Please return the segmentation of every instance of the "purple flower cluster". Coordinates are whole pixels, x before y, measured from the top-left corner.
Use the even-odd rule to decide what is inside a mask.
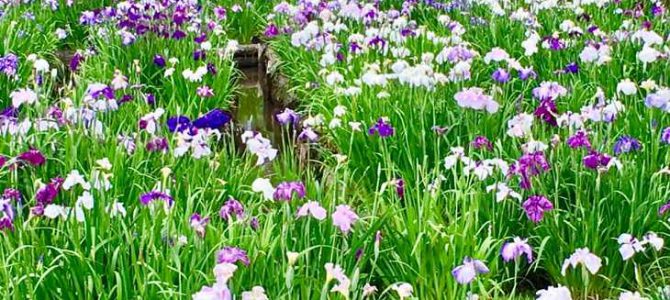
[[[20,154],[17,158],[21,161],[25,162],[33,166],[39,166],[43,165],[46,161],[46,159],[42,153],[39,150],[32,148],[31,149],[27,151]]]

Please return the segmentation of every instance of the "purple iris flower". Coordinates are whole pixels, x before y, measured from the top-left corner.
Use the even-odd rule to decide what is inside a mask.
[[[157,137],[147,142],[146,146],[146,150],[150,152],[166,152],[169,147],[169,146],[168,142],[166,138]]]
[[[557,126],[557,119],[556,121],[557,109],[554,100],[550,98],[545,98],[547,99],[542,100],[536,109],[534,115],[538,118],[544,121],[548,124],[552,126]]]
[[[456,280],[460,284],[468,284],[473,281],[478,274],[485,274],[489,272],[488,268],[482,261],[470,258],[471,257],[465,257],[462,265],[458,266],[451,271],[452,275]]]
[[[600,167],[606,167],[609,163],[611,161],[611,157],[609,155],[595,151],[591,151],[588,155],[584,157],[582,161],[585,166],[586,167],[590,169],[597,169]]]
[[[11,53],[10,53],[1,58],[0,56],[0,72],[1,72],[8,76],[13,76],[15,75],[18,68],[18,58],[15,54]]]
[[[519,79],[520,79],[524,81],[529,79],[533,79],[537,78],[537,73],[531,68],[524,68],[519,70],[518,69],[518,73]]]
[[[169,131],[173,133],[176,132],[181,132],[191,127],[191,123],[189,118],[185,116],[180,115],[169,118],[167,121],[167,124]]]
[[[582,130],[578,130],[574,135],[569,137],[566,142],[570,148],[576,149],[579,148],[591,149],[591,144],[585,131]]]
[[[614,154],[617,155],[628,153],[630,152],[637,151],[641,148],[641,143],[636,139],[630,136],[620,136],[615,143],[614,148]]]
[[[524,255],[525,255],[529,263],[533,261],[533,255],[531,246],[527,243],[527,239],[522,239],[516,236],[511,242],[507,242],[502,246],[501,251],[501,255],[504,261],[507,262],[514,260]]]
[[[248,266],[250,263],[250,261],[246,252],[246,251],[236,247],[229,247],[227,246],[217,252],[217,263],[229,263],[234,264],[239,261]]]
[[[662,132],[661,135],[661,143],[668,144],[670,144],[670,127],[666,127]]]
[[[193,52],[193,59],[196,61],[202,60],[206,59],[206,54],[204,50],[197,50]]]
[[[545,212],[553,209],[553,205],[546,197],[539,195],[530,196],[523,204],[523,207],[527,215],[530,220],[536,223],[542,220]]]
[[[60,188],[64,180],[59,177],[55,177],[57,178],[52,179],[50,183],[47,184],[41,188],[37,191],[35,196],[37,204],[36,206],[43,207],[49,204],[53,203],[53,201],[58,195],[60,191]]]
[[[32,148],[31,149],[19,155],[18,158],[22,161],[29,163],[31,165],[35,166],[39,166],[43,165],[46,161],[45,157],[44,156],[39,150]]]
[[[174,202],[174,198],[167,194],[163,192],[154,190],[147,193],[141,195],[139,199],[140,199],[141,204],[145,205],[145,206],[155,201],[163,201],[170,207],[172,206]]]
[[[166,66],[166,61],[164,57],[160,55],[155,55],[153,59],[153,62],[157,67],[162,68]]]
[[[394,134],[394,129],[391,124],[384,120],[384,118],[379,118],[377,122],[374,125],[370,127],[368,131],[369,135],[375,135],[375,133],[378,133],[380,137],[384,138],[395,135]]]
[[[516,175],[520,177],[520,187],[523,189],[531,189],[531,179],[533,176],[537,176],[549,170],[550,166],[543,152],[539,151],[537,152],[524,154],[517,162],[510,167],[509,171],[509,175]]]
[[[471,146],[475,149],[482,149],[489,150],[489,151],[493,150],[493,146],[491,142],[484,136],[476,136],[471,143]]]
[[[259,226],[259,221],[257,217],[252,217],[249,222],[250,227],[255,231],[258,230]]]
[[[302,132],[298,135],[298,139],[304,141],[315,142],[318,140],[319,136],[311,127],[305,127]]]
[[[405,194],[405,183],[403,179],[402,178],[398,178],[396,182],[396,192],[399,198],[403,199]]]
[[[212,63],[207,63],[207,67],[208,73],[212,74],[213,75],[217,75],[218,72],[216,66]]]
[[[275,115],[275,117],[277,121],[280,125],[295,124],[300,121],[300,116],[294,111],[288,108],[285,108],[282,112]]]
[[[670,201],[669,199],[666,203],[659,208],[659,215],[662,215],[666,213],[666,212],[670,210]]]
[[[232,117],[230,113],[227,112],[220,109],[213,109],[205,115],[195,120],[192,124],[197,128],[201,129],[208,128],[213,129],[217,129],[222,127],[231,121]]]
[[[571,63],[570,63],[563,68],[563,72],[565,73],[569,73],[576,74],[578,73],[580,69],[578,64],[577,62],[573,62]]]
[[[279,31],[278,27],[274,24],[269,24],[266,28],[265,32],[264,33],[266,37],[271,38],[276,37],[278,34],[279,36]]]
[[[180,30],[175,30],[172,35],[172,38],[176,40],[180,40],[186,37],[186,33]]]
[[[0,117],[11,118],[18,118],[18,114],[19,112],[18,108],[17,108],[13,106],[9,106],[1,111],[0,112]]]
[[[220,210],[220,214],[221,218],[227,221],[234,215],[237,219],[243,218],[245,213],[243,205],[238,201],[236,199],[230,198],[229,200],[224,203]]]
[[[289,201],[293,198],[293,194],[296,193],[299,198],[304,198],[306,194],[306,190],[304,184],[298,181],[294,181],[292,182],[283,182],[278,185],[275,189],[273,196],[275,200],[280,201]]]
[[[156,101],[155,96],[154,94],[148,93],[145,100],[148,105],[154,105]]]
[[[505,83],[509,81],[511,77],[510,73],[506,70],[502,68],[498,68],[500,69],[495,70],[492,75],[492,79],[493,79],[499,83]]]

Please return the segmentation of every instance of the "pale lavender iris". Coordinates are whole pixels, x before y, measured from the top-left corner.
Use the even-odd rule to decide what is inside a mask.
[[[279,124],[284,125],[291,124],[295,124],[300,121],[300,116],[294,111],[288,108],[286,108],[280,113],[276,114],[276,119]]]
[[[477,275],[481,274],[485,274],[489,272],[488,268],[482,261],[470,258],[471,257],[465,257],[462,265],[458,266],[452,270],[452,275],[456,280],[460,284],[469,284],[474,280]]]
[[[527,243],[527,239],[522,239],[516,236],[511,242],[507,242],[502,246],[501,251],[501,255],[504,261],[507,262],[514,260],[524,255],[525,255],[529,263],[533,261],[533,255],[531,246]]]

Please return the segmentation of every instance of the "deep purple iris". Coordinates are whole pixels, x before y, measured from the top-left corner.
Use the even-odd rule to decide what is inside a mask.
[[[147,193],[141,195],[139,199],[142,205],[148,205],[151,203],[155,201],[163,201],[170,207],[172,206],[174,202],[174,198],[167,194],[163,192],[154,190]]]
[[[574,62],[570,63],[563,68],[564,73],[569,73],[576,74],[578,73],[580,69],[578,64],[577,62]]]
[[[1,111],[0,112],[0,117],[13,118],[17,118],[18,116],[18,108],[17,108],[13,106],[9,106]]]
[[[368,131],[369,135],[375,135],[375,133],[379,134],[380,137],[384,138],[395,135],[394,134],[394,129],[390,123],[384,120],[384,118],[379,118],[377,122],[375,124],[370,127]]]
[[[597,169],[600,167],[606,167],[609,163],[611,161],[611,157],[609,155],[595,151],[591,151],[588,155],[584,157],[582,161],[585,167],[586,167],[590,169]]]
[[[279,31],[278,27],[274,24],[269,24],[266,28],[265,32],[264,33],[266,37],[271,38],[276,37],[278,34],[279,36]]]
[[[164,57],[160,55],[155,55],[153,59],[153,62],[157,67],[162,68],[166,66],[166,61]]]
[[[57,177],[53,179],[52,178],[51,182],[45,185],[36,192],[35,198],[38,206],[44,207],[49,204],[53,203],[53,201],[58,195],[62,184],[64,180],[61,177]]]
[[[177,116],[171,117],[167,120],[167,124],[169,131],[173,133],[177,131],[177,132],[181,132],[191,127],[191,123],[189,118],[185,116],[179,115]]]
[[[542,100],[536,109],[534,115],[538,118],[544,121],[548,124],[552,126],[557,126],[556,114],[558,114],[556,106],[554,100],[550,98],[545,98],[547,99]]]
[[[214,109],[203,116],[193,121],[193,126],[200,129],[208,128],[213,129],[217,129],[222,127],[231,121],[232,117],[230,113],[227,112],[220,109]]]
[[[45,157],[44,156],[39,150],[31,148],[31,149],[25,152],[20,154],[18,157],[20,160],[28,163],[31,165],[35,166],[39,166],[43,165],[46,161]]]

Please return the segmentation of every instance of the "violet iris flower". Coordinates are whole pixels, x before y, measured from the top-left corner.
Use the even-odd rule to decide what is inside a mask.
[[[623,154],[631,152],[638,151],[641,147],[641,143],[636,139],[630,136],[620,136],[615,143],[614,148],[614,154],[617,155]]]
[[[305,187],[303,183],[298,181],[291,182],[283,182],[278,185],[275,189],[273,196],[275,200],[280,201],[290,201],[293,197],[294,192],[300,198],[304,198],[306,194]]]
[[[529,219],[534,222],[537,223],[543,219],[544,213],[553,209],[553,205],[546,197],[539,195],[530,196],[523,204],[523,207]]]
[[[217,252],[217,263],[227,263],[234,264],[239,261],[248,266],[250,263],[250,261],[246,251],[236,247],[231,247],[227,246]]]
[[[377,122],[369,128],[368,132],[370,136],[371,135],[379,134],[380,137],[384,138],[395,135],[394,134],[394,129],[391,124],[384,120],[384,118],[379,118]]]

